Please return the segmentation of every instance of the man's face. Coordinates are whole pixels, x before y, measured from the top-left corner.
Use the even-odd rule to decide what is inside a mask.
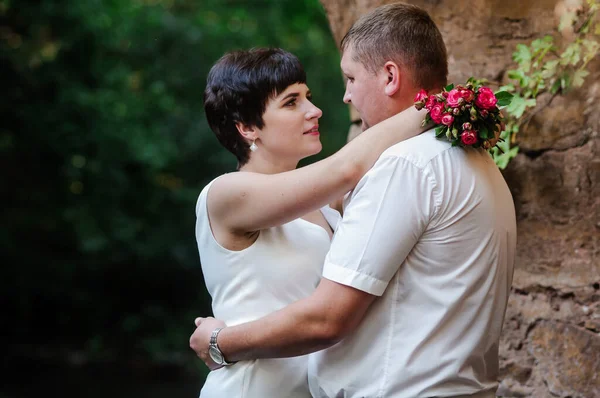
[[[344,52],[341,61],[341,67],[343,74],[347,77],[346,90],[343,99],[344,103],[352,103],[359,113],[362,120],[362,126],[363,131],[372,126],[387,118],[385,102],[386,98],[384,89],[385,85],[385,77],[378,73],[372,73],[365,68],[361,63],[353,59],[353,52],[352,45],[349,45]]]

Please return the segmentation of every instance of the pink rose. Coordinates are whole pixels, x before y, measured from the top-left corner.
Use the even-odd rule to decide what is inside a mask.
[[[490,110],[494,108],[497,103],[497,99],[494,94],[492,90],[486,87],[481,87],[478,92],[477,99],[476,97],[475,103],[478,107],[486,110]]]
[[[428,96],[427,91],[426,91],[423,89],[416,94],[416,95],[414,99],[414,103],[423,102],[425,102],[426,101]]]
[[[477,132],[473,130],[465,130],[461,135],[461,140],[464,145],[472,145],[476,143],[478,139],[477,136]]]
[[[475,96],[475,94],[472,90],[466,89],[462,89],[460,90],[459,91],[459,95],[468,103],[472,102]]]
[[[460,106],[464,101],[463,97],[458,89],[452,89],[448,94],[446,101],[449,107],[456,108]]]
[[[442,104],[440,103],[436,103],[436,105],[434,105],[430,111],[430,116],[433,121],[437,124],[440,124],[442,121],[442,117],[444,108]]]
[[[450,113],[446,113],[442,115],[441,119],[441,123],[447,126],[449,126],[453,124],[454,118]]]
[[[427,100],[425,106],[426,109],[430,110],[434,107],[437,102],[436,97],[433,95],[432,95],[427,98]]]
[[[464,124],[463,122],[462,129],[465,130],[471,130],[472,128],[472,127],[471,123],[467,122],[465,122]]]

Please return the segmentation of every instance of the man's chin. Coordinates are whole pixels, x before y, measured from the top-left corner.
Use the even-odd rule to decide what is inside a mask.
[[[363,131],[367,130],[370,126],[363,120],[361,122],[361,130]]]

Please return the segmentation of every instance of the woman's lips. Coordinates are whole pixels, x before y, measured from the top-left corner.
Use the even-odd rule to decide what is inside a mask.
[[[319,135],[320,133],[318,127],[319,126],[316,126],[309,130],[304,133],[306,135]]]

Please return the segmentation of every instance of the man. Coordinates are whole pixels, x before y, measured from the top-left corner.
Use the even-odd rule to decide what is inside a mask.
[[[311,296],[254,322],[228,327],[214,318],[199,318],[189,344],[212,370],[230,362],[261,358],[296,356],[323,350],[311,356],[309,374],[310,391],[314,397],[493,397],[497,387],[499,339],[512,279],[516,240],[516,223],[512,197],[504,180],[489,155],[481,150],[462,149],[436,139],[430,131],[389,148],[346,199],[343,221],[337,229],[323,269],[323,279]],[[348,80],[343,101],[354,104],[361,116],[365,129],[413,105],[413,98],[420,89],[436,92],[446,85],[447,71],[446,50],[440,32],[426,12],[414,6],[396,3],[377,8],[357,21],[342,41],[342,69]]]

